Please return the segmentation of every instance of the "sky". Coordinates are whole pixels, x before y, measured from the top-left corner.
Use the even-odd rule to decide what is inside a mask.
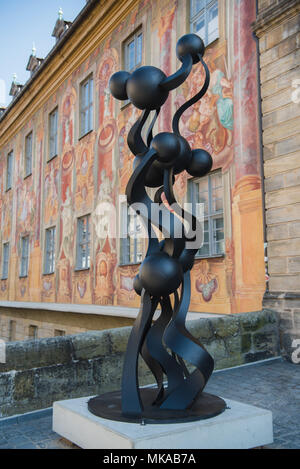
[[[51,36],[57,17],[60,6],[63,11],[63,18],[68,21],[73,21],[85,5],[87,0],[0,0],[0,107],[4,107],[8,105],[12,99],[9,95],[13,74],[16,73],[17,77],[17,82],[24,84],[30,76],[30,72],[25,69],[32,50],[33,43],[35,43],[37,57],[45,58],[55,44],[55,38]]]

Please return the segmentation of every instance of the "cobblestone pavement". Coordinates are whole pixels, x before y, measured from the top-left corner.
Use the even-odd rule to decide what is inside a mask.
[[[229,369],[214,373],[207,386],[206,391],[234,400],[271,410],[273,414],[274,432],[274,443],[266,448],[300,449],[300,367],[280,359],[259,364],[255,364],[239,368]],[[27,415],[25,420],[19,419],[19,423],[1,424],[0,418],[0,449],[75,449],[75,446],[52,431],[52,417],[48,415],[34,418]]]

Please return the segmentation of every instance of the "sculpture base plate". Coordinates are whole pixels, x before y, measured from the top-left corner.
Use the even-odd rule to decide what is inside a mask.
[[[88,409],[88,403],[92,396],[55,402],[53,406],[53,431],[82,448],[87,449],[173,449],[180,453],[179,449],[242,449],[258,447],[273,443],[272,415],[270,411],[242,403],[226,399],[228,407],[226,411],[213,418],[184,423],[145,425],[110,420],[94,416]]]
[[[144,410],[142,414],[138,416],[127,416],[122,414],[121,391],[107,393],[103,395],[95,397],[89,400],[88,405],[89,411],[95,415],[106,419],[130,423],[161,424],[180,423],[189,422],[211,418],[216,416],[224,411],[226,407],[225,401],[219,397],[206,393],[201,393],[194,403],[189,409],[181,410],[174,410],[162,409],[152,405],[156,397],[157,390],[152,388],[142,388],[140,391],[142,401],[144,406]]]

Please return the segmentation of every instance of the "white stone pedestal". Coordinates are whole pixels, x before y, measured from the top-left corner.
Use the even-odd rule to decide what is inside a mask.
[[[87,404],[90,397],[55,402],[53,406],[53,430],[60,435],[84,449],[217,449],[244,449],[257,447],[273,443],[272,413],[267,410],[226,399],[227,406],[231,408],[226,410],[221,414],[212,418],[189,423],[171,424],[150,424],[144,425],[112,421],[97,417],[88,411]]]

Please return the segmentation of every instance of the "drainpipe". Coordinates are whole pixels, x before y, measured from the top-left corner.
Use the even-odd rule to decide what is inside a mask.
[[[261,187],[262,193],[263,224],[264,251],[264,254],[267,267],[266,271],[266,275],[268,275],[268,265],[267,242],[267,230],[266,219],[265,196],[264,168],[263,151],[263,141],[262,118],[262,108],[261,89],[260,66],[259,38],[257,37],[255,32],[253,32],[253,37],[256,43],[256,47],[257,53],[256,57],[257,59],[257,71],[258,93],[258,113],[259,135],[260,159]],[[258,15],[258,0],[256,0],[256,18]],[[269,292],[269,284],[266,280],[266,291],[265,293]]]

